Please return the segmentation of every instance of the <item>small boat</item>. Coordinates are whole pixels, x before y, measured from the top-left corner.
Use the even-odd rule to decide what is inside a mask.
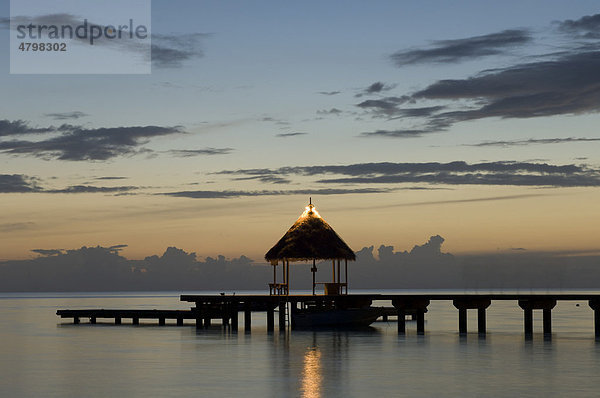
[[[317,309],[313,308],[293,311],[292,322],[294,328],[308,328],[331,327],[347,328],[366,327],[373,323],[377,318],[383,314],[382,308],[372,307],[364,308],[334,309]]]

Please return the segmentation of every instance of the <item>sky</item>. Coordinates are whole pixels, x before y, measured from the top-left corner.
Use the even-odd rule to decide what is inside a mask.
[[[510,252],[516,250],[583,253],[600,251],[600,133],[600,12],[596,1],[415,2],[307,1],[294,3],[270,1],[152,1],[152,72],[148,74],[9,74],[9,0],[0,2],[0,175],[0,260],[34,258],[42,251],[95,246],[127,245],[121,252],[129,258],[143,258],[174,246],[205,256],[249,257],[258,262],[302,213],[310,197],[322,216],[354,250],[383,243],[404,251],[436,234],[445,237],[444,250],[457,254]]]

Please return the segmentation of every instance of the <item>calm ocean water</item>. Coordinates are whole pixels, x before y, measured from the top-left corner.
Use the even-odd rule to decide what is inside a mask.
[[[151,322],[139,326],[83,323],[77,326],[55,316],[56,309],[97,308],[134,308],[187,309],[190,305],[179,302],[179,292],[158,293],[44,294],[0,294],[0,396],[9,397],[290,397],[587,397],[598,396],[600,388],[600,344],[593,340],[593,313],[586,302],[559,302],[553,313],[553,337],[546,342],[541,334],[541,314],[534,313],[534,339],[526,342],[523,336],[522,313],[515,302],[493,302],[488,311],[488,336],[482,340],[476,333],[476,314],[469,311],[469,334],[461,339],[457,332],[458,314],[450,302],[432,302],[426,315],[426,336],[416,336],[414,322],[407,322],[408,335],[396,335],[396,323],[375,323],[373,329],[360,331],[300,331],[267,333],[264,314],[254,313],[252,333],[244,333],[242,321],[238,333],[225,332],[218,324],[207,330],[197,330],[193,325],[160,327]]]

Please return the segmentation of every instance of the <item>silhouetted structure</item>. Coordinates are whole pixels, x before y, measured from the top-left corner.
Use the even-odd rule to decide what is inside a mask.
[[[353,251],[337,234],[319,214],[309,198],[309,204],[303,213],[284,235],[265,255],[265,259],[273,265],[273,283],[269,283],[271,295],[289,295],[289,263],[297,261],[308,261],[312,260],[313,264],[311,268],[312,276],[312,293],[315,294],[316,286],[316,260],[332,260],[332,283],[324,283],[325,295],[338,295],[343,293],[347,294],[348,283],[347,260],[355,261],[356,257]],[[280,260],[283,264],[282,275],[283,283],[277,283],[277,275],[276,268]],[[341,260],[344,260],[345,276],[344,282],[341,282]],[[336,270],[336,259],[337,261],[337,273]]]

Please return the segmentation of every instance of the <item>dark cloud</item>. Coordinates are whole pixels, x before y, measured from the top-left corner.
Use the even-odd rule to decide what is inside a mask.
[[[259,196],[298,195],[331,195],[354,194],[366,194],[392,192],[392,190],[388,189],[367,188],[363,189],[327,189],[316,189],[310,190],[306,189],[298,190],[268,190],[246,191],[190,191],[170,192],[159,194],[169,196],[180,197],[204,199],[250,197]]]
[[[118,252],[127,247],[129,246],[126,244],[117,244],[119,245],[115,245],[108,247],[108,250],[110,250],[114,252]]]
[[[257,175],[259,176],[255,176],[241,177],[234,178],[231,180],[238,181],[253,180],[257,180],[264,183],[283,184],[287,184],[291,183],[291,180],[280,176],[272,175]]]
[[[39,128],[35,128],[30,126],[25,122],[21,120],[11,121],[4,119],[0,121],[0,137],[13,136],[33,134],[43,134],[50,133],[56,131],[56,128],[52,127]]]
[[[480,58],[486,56],[502,54],[506,53],[511,48],[522,46],[532,41],[532,38],[527,30],[521,29],[513,29],[485,35],[453,40],[445,40],[435,41],[432,47],[425,49],[416,49],[399,51],[391,55],[392,61],[398,66],[411,65],[429,63],[453,63]]]
[[[289,137],[304,135],[307,135],[307,133],[298,132],[295,132],[291,133],[281,133],[276,135],[276,137],[286,138]]]
[[[485,147],[487,146],[498,147],[503,147],[522,146],[540,144],[559,144],[563,143],[584,142],[589,142],[600,141],[600,138],[580,138],[571,137],[567,138],[557,138],[535,139],[520,140],[504,141],[489,141],[483,142],[476,144],[470,144],[465,146]]]
[[[382,208],[407,207],[422,206],[454,204],[466,203],[489,202],[511,200],[527,198],[545,196],[542,194],[521,194],[519,195],[513,195],[497,196],[477,198],[462,199],[434,201],[423,201],[417,202],[403,203],[381,206],[375,206],[369,207],[370,209],[377,208],[377,209]]]
[[[38,181],[36,178],[28,176],[21,174],[0,174],[0,193],[16,193],[39,192],[41,188],[38,185]]]
[[[118,180],[127,179],[130,177],[116,176],[102,176],[104,177],[99,177],[93,178],[96,180]]]
[[[74,161],[105,160],[120,156],[135,154],[141,151],[140,147],[154,137],[185,133],[180,126],[167,127],[153,126],[144,126],[101,128],[90,129],[79,126],[62,125],[52,131],[57,131],[61,134],[38,141],[13,140],[9,141],[0,141],[0,152],[15,155],[33,156],[48,160],[53,159]]]
[[[411,138],[420,137],[424,134],[430,133],[432,131],[421,129],[399,129],[395,130],[378,130],[371,132],[362,132],[360,135],[364,137],[380,137],[403,138]]]
[[[44,115],[44,116],[52,118],[55,120],[61,120],[78,119],[89,115],[85,113],[78,111],[72,111],[74,112],[54,113],[48,113]]]
[[[203,57],[204,53],[202,49],[202,40],[211,35],[200,33],[193,33],[189,34],[170,35],[160,34],[152,34],[152,44],[151,49],[153,65],[163,68],[174,68],[181,67],[185,61]]]
[[[535,62],[517,65],[509,68],[491,71],[467,79],[439,81],[412,95],[416,99],[439,100],[471,100],[483,105],[473,109],[436,114],[433,118],[449,124],[461,121],[491,117],[512,118],[526,118],[570,114],[593,113],[600,111],[600,76],[597,72],[600,68],[600,52],[585,52],[562,56],[555,60]]]
[[[397,86],[394,84],[388,84],[381,82],[378,81],[363,89],[358,93],[354,96],[356,97],[360,97],[368,95],[372,95],[377,94],[391,90]]]
[[[408,96],[397,97],[391,96],[393,97],[386,97],[379,99],[366,100],[355,105],[369,112],[375,117],[393,118],[394,117],[400,115],[401,109],[399,106],[408,102],[415,102],[412,98]]]
[[[42,256],[56,256],[62,254],[64,254],[64,249],[32,249],[31,251]]]
[[[321,91],[317,93],[319,94],[329,96],[331,96],[336,95],[341,93],[341,91]]]
[[[68,194],[87,193],[116,193],[127,192],[138,189],[140,188],[133,186],[102,187],[93,186],[87,185],[74,185],[62,189],[42,190],[38,192],[47,193],[64,193]]]
[[[336,108],[332,108],[328,110],[318,110],[317,113],[319,115],[338,115],[342,113],[342,111]]]
[[[576,20],[567,20],[555,23],[558,25],[559,31],[581,38],[592,39],[596,39],[600,38],[600,14],[594,14],[596,15],[586,16]]]
[[[391,163],[389,162],[342,165],[284,167],[277,169],[257,169],[225,170],[216,174],[245,175],[255,176],[266,175],[284,176],[288,177],[294,175],[307,176],[340,175],[344,177],[328,178],[320,178],[315,182],[331,184],[365,184],[369,183],[382,184],[396,184],[413,183],[460,185],[495,185],[518,186],[550,186],[557,187],[600,186],[600,171],[584,166],[570,164],[566,165],[555,165],[544,163],[518,162],[493,162],[469,164],[462,161],[445,163],[432,162],[426,163]]]
[[[35,226],[35,223],[31,222],[18,222],[16,223],[6,223],[0,224],[0,232],[11,232],[30,229]]]
[[[191,157],[198,156],[215,155],[219,155],[230,154],[233,150],[233,148],[214,148],[210,147],[202,149],[194,150],[171,150],[167,152],[172,155],[178,157]]]

